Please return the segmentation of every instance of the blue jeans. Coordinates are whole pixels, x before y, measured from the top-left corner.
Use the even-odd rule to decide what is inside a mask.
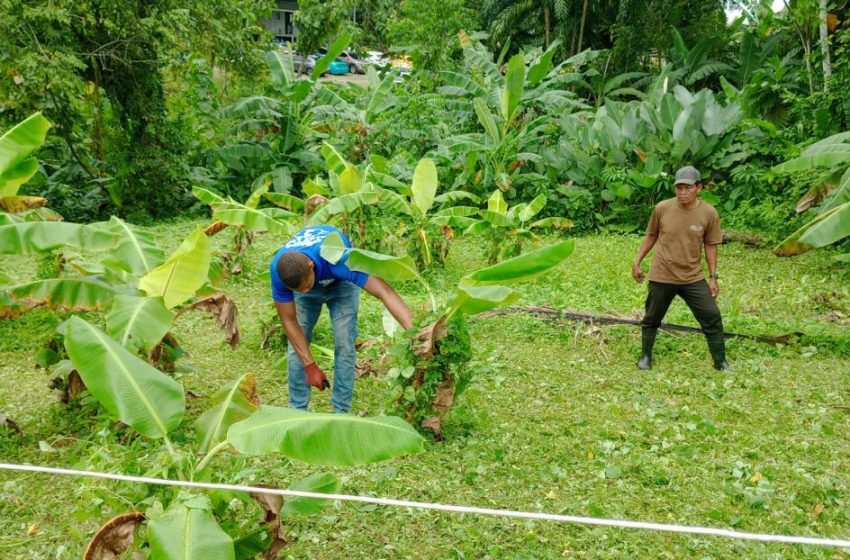
[[[313,330],[321,312],[323,303],[327,305],[331,318],[334,342],[334,371],[331,401],[334,411],[344,413],[349,411],[352,402],[356,359],[355,341],[357,336],[357,320],[359,304],[360,288],[356,285],[347,281],[338,280],[326,287],[317,284],[308,292],[303,293],[295,292],[294,297],[297,320],[305,334],[308,343],[312,341]],[[307,410],[311,394],[311,387],[307,384],[304,368],[291,343],[288,346],[287,368],[289,391],[289,407]]]

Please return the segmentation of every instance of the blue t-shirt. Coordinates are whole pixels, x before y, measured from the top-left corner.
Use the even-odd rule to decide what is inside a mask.
[[[272,297],[274,301],[285,303],[294,301],[294,294],[282,281],[277,270],[277,265],[281,255],[287,252],[296,251],[306,255],[312,260],[315,266],[315,286],[327,286],[338,280],[349,281],[363,289],[369,277],[366,273],[350,270],[345,264],[348,257],[347,251],[336,264],[331,263],[320,256],[321,246],[329,234],[334,232],[339,233],[346,247],[352,247],[351,242],[343,232],[332,226],[324,225],[306,227],[297,232],[289,241],[280,248],[273,258],[270,264],[271,284]]]

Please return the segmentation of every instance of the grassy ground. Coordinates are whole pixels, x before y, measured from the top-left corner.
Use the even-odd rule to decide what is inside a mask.
[[[459,401],[447,427],[447,442],[431,445],[425,453],[363,468],[338,469],[346,492],[427,501],[734,528],[744,531],[850,537],[850,448],[847,398],[850,387],[847,324],[850,306],[847,269],[831,263],[827,252],[814,252],[792,260],[778,260],[768,252],[732,245],[721,248],[721,306],[728,331],[767,334],[801,331],[810,335],[800,344],[778,347],[735,339],[728,344],[733,374],[714,372],[701,336],[661,334],[653,371],[640,373],[633,367],[640,341],[637,328],[546,322],[521,314],[473,321],[475,382]],[[726,540],[346,505],[289,523],[283,558],[367,559],[438,558],[843,558],[847,554],[827,549],[744,543]],[[159,475],[157,444],[129,437],[87,405],[57,405],[44,372],[33,368],[33,356],[59,319],[50,312],[38,311],[16,320],[0,322],[0,410],[20,423],[24,436],[0,431],[0,460]],[[147,490],[129,485],[0,472],[0,559],[76,559],[99,524],[141,500],[150,505]],[[178,376],[185,387],[203,397],[189,402],[191,418],[206,408],[205,396],[248,370],[256,374],[263,403],[285,405],[287,397],[285,378],[270,367],[279,354],[258,349],[263,324],[273,317],[265,282],[258,277],[280,240],[266,236],[251,249],[245,275],[225,287],[238,304],[244,343],[234,351],[224,344],[212,321],[202,314],[182,316],[175,330],[189,354]],[[639,317],[646,289],[629,277],[629,263],[640,241],[635,237],[590,237],[578,239],[576,251],[556,273],[520,287],[526,303]],[[223,456],[214,465],[220,480],[285,486],[317,469],[283,459]],[[453,247],[447,269],[429,275],[438,291],[484,263],[479,245],[464,240]],[[389,387],[378,377],[358,380],[353,410],[380,414]],[[380,335],[381,305],[364,295],[360,323],[362,338]],[[39,262],[4,257],[4,271],[21,280],[37,273]],[[173,248],[197,223],[184,222],[160,227],[164,243]],[[667,317],[672,323],[695,324],[684,305],[677,300]],[[413,306],[426,303],[416,285],[398,287]],[[237,501],[230,503],[234,521],[257,513]],[[330,411],[327,392],[314,397],[314,410]],[[317,332],[318,342],[331,340],[326,314]],[[192,449],[192,432],[176,437]]]

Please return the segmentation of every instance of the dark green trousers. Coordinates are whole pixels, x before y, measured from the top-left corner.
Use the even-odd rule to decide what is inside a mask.
[[[659,327],[671,304],[673,299],[678,295],[684,300],[701,326],[710,345],[718,340],[721,344],[723,340],[723,328],[721,314],[715,300],[711,295],[708,285],[704,279],[694,283],[682,285],[662,283],[649,281],[649,288],[645,306],[645,315],[641,323],[642,329],[654,331]]]

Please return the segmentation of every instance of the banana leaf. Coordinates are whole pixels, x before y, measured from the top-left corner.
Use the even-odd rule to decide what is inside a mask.
[[[455,206],[440,210],[434,214],[434,217],[439,217],[450,216],[457,217],[461,216],[463,217],[472,216],[478,213],[479,211],[478,207],[466,206]]]
[[[488,227],[490,226],[484,221],[469,217],[463,216],[442,215],[438,215],[431,218],[431,223],[438,225],[447,225],[453,227],[453,228],[464,229],[464,234],[473,234],[477,232],[468,232],[468,228],[474,225],[481,223]]]
[[[546,196],[542,194],[536,197],[522,208],[519,212],[517,216],[520,222],[526,222],[539,213],[546,205]]]
[[[331,473],[315,473],[295,483],[288,489],[305,492],[333,494],[338,492],[341,485],[339,479]],[[300,497],[291,497],[286,499],[280,512],[280,516],[290,516],[309,515],[317,513],[329,505],[332,500]]]
[[[395,213],[411,216],[413,215],[413,211],[409,203],[404,197],[397,193],[388,189],[379,189],[379,204],[383,213]]]
[[[212,205],[216,203],[224,203],[228,202],[225,198],[212,191],[198,187],[192,187],[192,194],[197,198],[208,205]]]
[[[126,295],[117,295],[114,299],[113,307],[106,317],[106,332],[124,347],[133,351],[141,348],[150,351],[161,341],[168,331],[174,318],[174,314],[166,308],[161,299]]]
[[[438,87],[438,92],[445,95],[467,97],[483,97],[487,95],[487,91],[467,74],[448,71],[439,72],[447,85]]]
[[[481,152],[489,150],[484,141],[483,135],[477,134],[465,134],[446,139],[443,144],[448,151],[453,154],[468,154],[474,152]]]
[[[424,216],[433,205],[438,185],[437,169],[433,161],[427,158],[423,158],[418,163],[414,171],[411,188],[412,199],[413,203],[420,211]]]
[[[510,216],[492,211],[488,210],[480,210],[479,213],[483,219],[487,221],[491,226],[502,227],[512,227],[517,224]]]
[[[835,145],[843,144],[850,140],[850,131],[846,131],[825,138],[810,145],[802,151],[802,155],[808,155],[819,152],[822,148]]]
[[[172,255],[167,261],[140,279],[139,288],[151,297],[162,297],[167,308],[171,309],[187,301],[206,283],[211,259],[211,241],[205,234],[202,227],[191,234]]]
[[[348,258],[345,264],[352,270],[362,271],[368,274],[377,276],[388,281],[400,281],[418,279],[419,275],[413,260],[409,255],[399,256],[385,255],[364,250],[345,247],[341,237],[337,232],[328,235],[320,250],[321,257],[332,263],[337,263],[347,254]]]
[[[253,373],[248,373],[226,386],[211,397],[211,401],[214,406],[202,414],[195,423],[200,439],[198,453],[203,454],[216,445],[225,440],[227,432],[230,426],[245,419],[255,412],[259,406],[259,401],[256,391],[256,379]]]
[[[5,306],[0,303],[0,318],[9,313],[19,314],[24,310],[30,310],[41,306],[45,306],[58,311],[68,312],[95,311],[105,310],[112,304],[115,293],[111,286],[93,278],[57,278],[32,282],[5,288]]]
[[[292,56],[285,55],[277,49],[266,52],[264,57],[270,69],[272,81],[281,87],[285,87],[295,80],[294,71],[294,66]]]
[[[497,145],[503,136],[497,124],[494,116],[491,112],[483,98],[475,98],[473,101],[473,106],[479,121],[484,128],[493,145]]]
[[[808,243],[802,241],[803,236],[812,228],[829,219],[837,212],[847,208],[850,202],[843,204],[817,216],[812,220],[801,227],[785,239],[772,250],[774,254],[781,257],[786,257],[800,255],[814,248],[814,246]],[[834,229],[834,225],[832,228],[828,227],[827,230]]]
[[[536,63],[529,68],[527,79],[528,85],[533,86],[539,82],[549,73],[552,68],[552,60],[557,49],[560,45],[560,40],[555,40],[539,58]]]
[[[335,147],[327,142],[323,142],[321,150],[322,156],[324,157],[328,171],[331,171],[339,175],[344,172],[346,168],[349,164],[337,150]]]
[[[0,211],[8,212],[15,214],[24,212],[30,210],[44,207],[47,203],[46,199],[42,197],[32,196],[10,196],[6,197],[0,197]]]
[[[340,196],[333,199],[314,213],[310,218],[308,224],[323,224],[328,222],[334,215],[350,213],[363,206],[377,204],[380,200],[380,193],[376,191],[368,191],[365,190],[354,193]]]
[[[395,85],[395,75],[389,71],[381,82],[377,86],[372,88],[372,93],[366,106],[365,117],[365,123],[371,123],[375,122],[377,116],[398,103],[398,99],[392,92]]]
[[[850,144],[835,146],[835,151],[823,151],[809,155],[800,156],[773,167],[772,170],[778,173],[787,173],[801,171],[805,171],[819,166],[828,167],[850,162]]]
[[[398,417],[361,417],[341,414],[323,413],[314,413],[288,408],[264,406],[247,419],[235,424],[228,429],[227,441],[241,453],[252,455],[280,453],[290,458],[313,464],[337,466],[352,466],[378,462],[409,453],[417,453],[424,449],[424,440],[411,426]]]
[[[211,511],[211,506],[207,497],[182,494],[181,502],[174,502],[160,515],[149,520],[147,526],[147,535],[150,543],[152,560],[235,560],[234,544],[232,539],[218,524]]]
[[[489,232],[492,228],[491,224],[487,221],[482,219],[483,220],[477,220],[467,226],[462,235],[480,235]]]
[[[120,268],[137,276],[143,276],[161,264],[165,259],[165,253],[156,243],[156,238],[154,234],[137,226],[133,225],[113,216],[108,223],[104,224],[104,229],[120,237],[117,246],[110,252],[110,256],[105,261],[106,263]]]
[[[500,214],[506,214],[508,206],[504,199],[501,190],[495,190],[488,199],[487,204],[487,210],[493,212]]]
[[[458,286],[454,300],[449,304],[448,315],[458,312],[468,315],[480,313],[501,305],[509,305],[518,300],[522,295],[517,292],[504,286],[493,285],[487,286],[468,286]]]
[[[339,176],[340,194],[344,195],[358,192],[361,188],[363,184],[362,178],[359,171],[354,165],[348,164]]]
[[[436,197],[435,202],[439,204],[448,203],[454,203],[463,200],[468,200],[476,204],[480,202],[480,197],[472,193],[464,191],[457,190],[455,191],[450,191]]]
[[[304,200],[289,194],[281,193],[265,193],[265,198],[277,206],[293,212],[301,212],[305,209],[305,204]]]
[[[251,194],[244,204],[247,208],[255,209],[257,208],[261,199],[269,190],[269,185],[264,183],[255,189]]]
[[[87,225],[63,222],[42,222],[23,222],[0,226],[0,253],[13,254],[32,254],[71,247],[83,250],[99,251],[113,248],[120,240],[119,236],[114,233],[104,230],[96,225]]]
[[[372,180],[375,184],[392,189],[403,195],[410,195],[410,187],[403,182],[381,171],[376,171],[373,167],[369,167],[368,178]]]
[[[39,112],[32,115],[9,130],[0,139],[0,197],[8,197],[16,195],[20,186],[28,181],[38,170],[38,160],[31,156],[44,142],[51,123]]]
[[[110,414],[147,437],[168,439],[168,433],[180,425],[185,409],[185,399],[182,385],[153,367],[127,350],[102,331],[79,317],[73,316],[65,324],[64,345],[69,357],[88,389]]]
[[[818,209],[819,213],[824,213],[846,202],[850,201],[850,168],[849,166],[842,176],[837,187],[831,192],[829,197]]]
[[[811,225],[800,237],[800,244],[809,245],[815,248],[823,247],[834,243],[850,236],[850,202],[846,202],[821,215],[822,219]]]
[[[567,240],[513,258],[475,272],[462,278],[460,284],[465,286],[472,285],[502,284],[530,279],[544,273],[557,266],[573,252],[575,244],[574,240]]]
[[[281,208],[269,208],[257,209],[236,203],[228,202],[226,203],[218,203],[213,206],[213,218],[231,226],[240,226],[252,231],[263,232],[286,235],[292,232],[293,227],[288,220],[298,215]]]
[[[522,54],[518,53],[509,60],[505,77],[505,81],[501,99],[501,107],[502,117],[508,126],[513,119],[521,101],[525,79],[525,62]]]
[[[316,80],[321,76],[326,73],[332,61],[344,51],[351,41],[352,35],[347,31],[340,34],[327,50],[327,53],[316,62],[311,75],[312,80]]]

